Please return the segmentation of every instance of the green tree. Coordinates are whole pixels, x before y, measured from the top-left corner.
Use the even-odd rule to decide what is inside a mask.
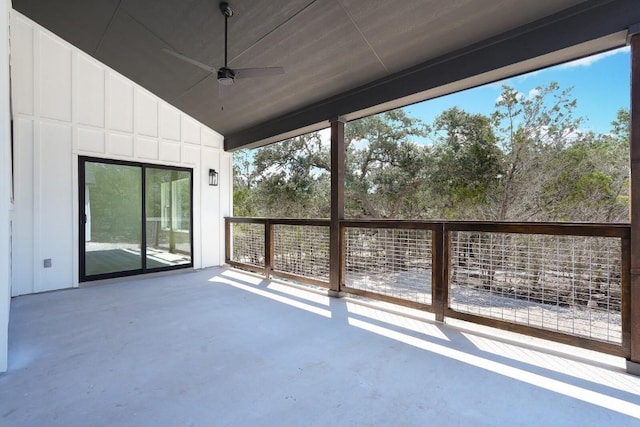
[[[616,119],[610,124],[612,125],[611,136],[622,145],[626,145],[630,144],[630,127],[631,123],[630,118],[630,113],[629,109],[621,108],[617,112]]]
[[[261,215],[289,217],[328,217],[330,213],[330,174],[330,153],[328,145],[323,142],[319,134],[315,132],[290,139],[255,150],[254,155],[255,176],[254,181],[255,187],[254,196],[251,202],[262,209]]]
[[[445,111],[435,119],[433,126],[436,135],[432,159],[435,166],[431,171],[429,182],[432,192],[440,202],[442,206],[441,216],[450,219],[483,219],[488,201],[488,194],[498,183],[498,178],[502,172],[502,154],[496,144],[496,138],[489,118],[479,114],[471,114],[455,107]]]
[[[419,196],[428,176],[429,160],[429,149],[414,142],[413,139],[427,136],[429,129],[421,120],[409,117],[404,110],[399,109],[361,119],[348,124],[345,131],[346,147],[345,191],[346,195],[345,207],[347,216],[375,218],[420,218],[423,210]]]
[[[548,219],[563,221],[614,222],[628,222],[629,184],[629,143],[628,110],[621,109],[612,125],[611,133],[603,135],[588,134],[566,149],[556,159],[548,159],[561,171],[549,180],[542,190],[542,197],[545,202]]]
[[[493,206],[492,219],[501,221],[510,220],[545,220],[544,215],[546,208],[540,198],[541,190],[549,178],[557,174],[559,170],[550,161],[580,138],[579,129],[582,119],[573,116],[577,101],[571,97],[571,88],[562,89],[553,81],[550,85],[537,87],[529,96],[525,96],[509,86],[504,86],[492,118],[499,146],[503,153],[503,173],[500,178],[500,183],[493,195]]]
[[[257,174],[253,165],[253,159],[251,154],[251,150],[245,149],[237,152],[233,154],[233,202],[234,216],[259,216],[260,209],[258,207],[255,200],[254,192],[256,184]]]
[[[466,112],[457,107],[442,112],[430,126],[398,109],[348,123],[345,130],[345,212],[347,217],[416,219],[427,218],[482,220],[627,222],[628,205],[629,111],[620,109],[609,134],[600,135],[580,130],[583,119],[574,115],[578,101],[572,97],[571,88],[561,89],[555,82],[535,89],[526,96],[505,85],[491,117]],[[241,154],[234,159],[235,215],[298,217],[328,217],[330,209],[330,144],[316,132]]]
[[[403,110],[394,110],[381,115],[369,117],[349,123],[346,128],[345,137],[346,162],[345,173],[346,215],[352,217],[386,218],[413,217],[422,211],[418,197],[419,187],[425,183],[428,150],[410,140],[427,134],[427,128],[420,120],[409,118]],[[246,155],[235,161],[235,203],[240,206],[235,210],[236,214],[258,211],[256,215],[294,217],[328,217],[330,213],[330,145],[328,141],[323,141],[318,133],[310,133],[253,151],[253,170],[248,167]]]

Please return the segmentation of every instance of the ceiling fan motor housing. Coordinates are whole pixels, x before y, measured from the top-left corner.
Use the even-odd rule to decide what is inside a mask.
[[[226,67],[223,67],[217,71],[217,78],[218,82],[222,85],[228,86],[233,84],[234,82],[235,75],[234,71]]]

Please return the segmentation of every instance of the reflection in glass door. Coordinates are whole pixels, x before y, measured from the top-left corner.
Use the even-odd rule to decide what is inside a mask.
[[[79,166],[81,219],[80,234],[80,280],[84,281],[192,266],[192,171],[188,169],[156,166],[126,162],[81,157]]]
[[[186,264],[191,264],[191,172],[148,167],[145,174],[146,196],[145,202],[146,220],[146,260],[148,269]]]
[[[84,275],[89,276],[100,276],[118,272],[142,270],[141,239],[141,212],[142,168],[135,166],[90,162],[85,162],[84,167],[84,253]]]

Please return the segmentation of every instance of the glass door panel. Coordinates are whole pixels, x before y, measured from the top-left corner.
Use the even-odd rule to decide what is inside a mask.
[[[93,162],[87,161],[84,165],[84,277],[106,275],[143,269],[141,249],[142,245],[141,227],[142,205],[142,168],[138,166]]]
[[[146,195],[145,199],[146,221],[146,268],[151,269],[191,264],[191,172],[161,168],[145,167],[145,185]]]

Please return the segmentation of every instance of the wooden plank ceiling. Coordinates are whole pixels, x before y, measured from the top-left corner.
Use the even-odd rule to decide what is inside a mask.
[[[283,66],[286,74],[256,79],[237,80],[234,85],[221,90],[215,75],[164,52],[164,47],[219,69],[224,62],[224,20],[217,0],[12,0],[14,8],[89,54],[225,136],[225,148],[230,149],[267,143],[300,131],[325,127],[328,119],[341,115],[353,118],[436,95],[433,89],[565,49],[565,55],[527,64],[528,69],[623,43],[621,35],[602,43],[572,51],[566,48],[626,30],[629,25],[640,21],[640,11],[635,0],[411,0],[395,1],[369,0],[272,0],[230,1],[235,14],[229,20],[228,64],[232,68]],[[483,82],[471,79],[463,85],[468,86]],[[487,74],[482,81],[500,77]]]

